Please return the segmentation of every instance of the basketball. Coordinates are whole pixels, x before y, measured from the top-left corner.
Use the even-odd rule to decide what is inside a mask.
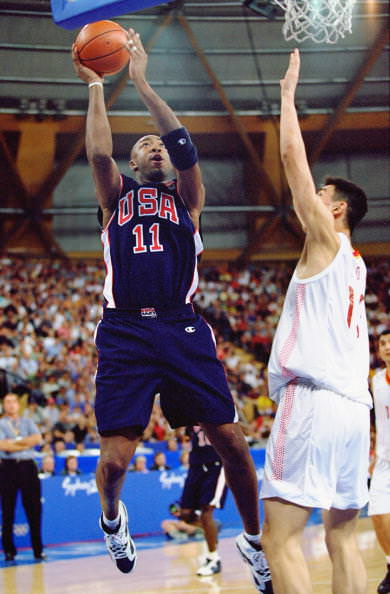
[[[109,20],[104,20],[92,23],[84,26],[77,35],[75,42],[76,47],[80,61],[83,65],[93,70],[100,75],[111,75],[120,71],[128,62],[130,56],[126,46],[128,41],[128,34],[121,26],[114,22]]]

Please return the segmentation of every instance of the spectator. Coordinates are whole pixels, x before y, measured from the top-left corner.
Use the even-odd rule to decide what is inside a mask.
[[[175,452],[178,451],[178,444],[177,440],[175,436],[172,436],[168,438],[166,442],[166,447],[167,451]]]
[[[76,424],[72,426],[72,430],[74,437],[74,441],[78,444],[83,443],[88,433],[87,419],[82,415],[80,415],[77,419]]]
[[[156,471],[170,470],[171,468],[166,462],[166,457],[164,453],[160,451],[155,453],[152,466],[151,466],[150,470],[153,471],[158,470]]]
[[[189,458],[190,454],[188,450],[183,450],[180,455],[179,459],[180,465],[178,469],[184,471],[189,469]]]
[[[43,457],[40,471],[38,475],[40,479],[42,479],[50,477],[55,475],[55,460],[53,456],[54,455],[48,454]]]
[[[62,456],[65,454],[66,450],[66,445],[64,440],[62,439],[56,439],[53,445],[55,454],[58,455]]]
[[[39,406],[37,401],[34,396],[29,395],[28,402],[26,409],[23,412],[23,418],[28,418],[32,420],[36,424],[40,431],[44,430],[46,422],[45,421],[45,416],[43,412],[43,407]]]
[[[130,469],[130,471],[141,473],[145,474],[149,472],[149,471],[147,467],[147,459],[144,455],[139,455],[135,457],[134,463]]]
[[[90,428],[86,436],[84,442],[86,450],[87,449],[95,448],[99,448],[100,446],[100,438],[95,428]]]
[[[64,469],[61,471],[61,475],[74,476],[80,475],[82,473],[81,472],[78,466],[78,457],[74,455],[70,455],[66,457]]]
[[[204,539],[204,532],[200,522],[200,513],[197,512],[192,515],[191,521],[185,521],[181,519],[181,511],[180,503],[172,503],[169,507],[169,511],[173,518],[162,520],[161,527],[164,533],[169,540],[173,540],[179,542],[187,541],[189,539]]]

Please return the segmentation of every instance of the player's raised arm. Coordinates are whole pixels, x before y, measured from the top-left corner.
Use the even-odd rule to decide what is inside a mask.
[[[316,235],[316,231],[323,232],[324,226],[333,229],[333,217],[324,206],[316,193],[315,186],[308,162],[295,104],[295,93],[299,78],[300,66],[300,58],[298,49],[295,49],[290,55],[289,65],[284,78],[280,81],[281,91],[280,145],[281,157],[288,183],[292,193],[294,209],[306,232]]]
[[[86,149],[88,160],[91,166],[97,193],[97,198],[103,212],[103,227],[107,223],[114,209],[120,186],[120,174],[117,166],[112,156],[113,149],[112,134],[106,111],[103,88],[103,78],[91,69],[81,65],[75,46],[72,47],[72,56],[75,72],[89,87],[89,102],[86,123]]]
[[[158,129],[169,154],[172,163],[177,171],[178,187],[179,192],[186,204],[195,223],[197,224],[198,218],[204,204],[205,193],[197,157],[197,152],[188,133],[167,103],[154,91],[146,79],[147,55],[139,36],[134,30],[129,29],[129,50],[130,54],[129,75],[133,82],[141,99],[149,111]]]

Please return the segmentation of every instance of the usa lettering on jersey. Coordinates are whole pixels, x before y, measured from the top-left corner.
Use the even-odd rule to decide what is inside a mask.
[[[162,219],[169,220],[173,223],[179,225],[179,218],[175,203],[174,197],[167,193],[161,191],[161,198],[158,202],[158,188],[152,188],[142,187],[137,190],[132,190],[119,200],[118,207],[118,225],[122,226],[131,221],[135,213],[140,217],[153,216],[157,216]]]

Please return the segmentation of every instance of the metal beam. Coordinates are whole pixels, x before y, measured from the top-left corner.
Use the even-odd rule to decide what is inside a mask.
[[[319,140],[309,157],[309,162],[311,165],[316,162],[336,129],[346,110],[353,100],[368,73],[376,62],[388,40],[388,28],[386,23],[379,33],[371,49],[368,53],[356,76],[351,82],[345,94],[333,114],[328,119],[320,133]]]
[[[30,198],[29,193],[21,177],[17,167],[13,158],[9,150],[4,134],[0,132],[0,154],[4,160],[8,170],[9,182],[14,183],[16,190],[15,197],[15,201],[20,203],[23,208],[28,208],[30,203]]]
[[[173,19],[173,10],[170,10],[165,16],[163,20],[159,24],[151,37],[145,45],[145,49],[148,54],[157,41],[161,33],[166,27],[170,25]],[[111,108],[114,103],[121,93],[125,87],[129,79],[127,69],[121,75],[119,79],[111,91],[107,103],[107,109]]]
[[[255,236],[249,244],[242,252],[238,257],[237,260],[238,263],[243,264],[250,260],[253,253],[257,252],[259,247],[260,241],[264,242],[264,238],[272,232],[280,222],[280,216],[276,214],[275,218],[271,216],[264,221],[261,226],[256,232]]]
[[[176,18],[185,32],[196,54],[211,80],[213,85],[223,104],[229,114],[255,168],[259,177],[259,182],[270,203],[276,208],[279,198],[267,173],[264,168],[257,152],[250,138],[248,133],[234,109],[213,69],[211,67],[191,28],[183,15],[179,14]]]

